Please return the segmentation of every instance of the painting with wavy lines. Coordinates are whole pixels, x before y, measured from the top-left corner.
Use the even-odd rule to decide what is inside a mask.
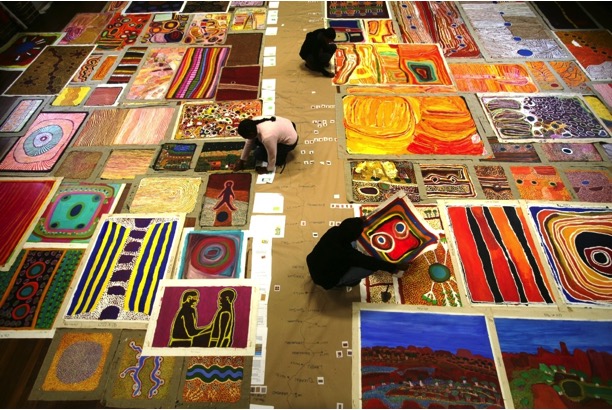
[[[608,81],[612,79],[612,67],[609,57],[612,52],[612,35],[609,30],[573,30],[569,31],[553,31],[557,37],[567,48],[576,60],[583,68],[590,79],[594,81]]]
[[[217,44],[224,44],[227,36],[229,22],[231,17],[231,13],[201,13],[193,16],[182,42],[186,44],[212,45]]]
[[[163,99],[169,88],[173,78],[182,59],[187,50],[186,47],[161,47],[157,48],[150,48],[145,61],[139,69],[132,82],[126,98],[128,100],[156,100]]]
[[[107,321],[117,321],[130,323],[129,327],[140,326],[145,327],[150,317],[159,282],[170,275],[184,221],[184,214],[166,214],[113,214],[103,216],[91,241],[83,261],[80,266],[73,292],[67,309],[63,316],[66,321],[75,323]]]
[[[528,205],[528,212],[556,283],[560,289],[564,300],[571,304],[580,304],[609,306],[612,302],[612,285],[610,263],[612,252],[611,238],[612,234],[612,211],[606,207],[599,208],[577,204],[567,207],[547,205]]]
[[[407,155],[411,154],[434,155],[457,155],[482,156],[486,154],[486,149],[483,141],[477,130],[476,124],[463,97],[457,96],[413,96],[347,95],[342,100],[344,115],[343,121],[345,130],[347,153],[353,154]]]
[[[62,31],[65,33],[61,40],[57,43],[60,45],[79,44],[93,44],[112,17],[112,13],[77,13]]]
[[[170,14],[154,14],[145,32],[140,39],[140,43],[153,43],[158,44],[177,43],[181,41],[185,34],[185,28],[189,19],[189,15],[177,13]]]
[[[140,182],[129,208],[131,213],[175,212],[182,213],[190,213],[194,208],[198,199],[198,194],[202,181],[200,177],[144,177]]]
[[[464,92],[488,92],[495,93],[504,92],[527,93],[538,92],[538,88],[535,84],[526,68],[520,64],[482,63],[473,63],[469,62],[455,63],[451,62],[448,64],[458,90]]]
[[[421,1],[394,1],[390,3],[400,29],[401,35],[404,43],[439,43],[443,50],[445,57],[452,57],[475,58],[480,56],[479,48],[461,16],[457,7],[454,2],[446,1],[429,2]]]
[[[139,14],[125,15],[120,13],[116,13],[100,33],[95,42],[98,51],[111,50],[121,50],[125,47],[134,44],[151,17],[151,14]]]
[[[249,357],[231,356],[222,357],[216,356],[196,356],[186,358],[184,381],[183,386],[179,393],[179,402],[187,404],[192,403],[224,403],[239,406],[240,401],[248,401],[249,395],[248,387],[250,378],[249,363],[253,360]]]
[[[487,206],[448,204],[446,208],[452,233],[451,237],[457,252],[468,296],[472,303],[515,304],[553,304],[554,300],[545,272],[544,267],[536,250],[536,243],[531,236],[523,210],[516,205],[498,206]]]
[[[453,83],[440,48],[439,44],[347,44],[338,44],[335,56],[336,73],[332,81],[334,85],[369,85],[376,84],[399,85],[424,85],[450,87]]]
[[[221,70],[225,64],[229,55],[230,47],[189,47],[185,53],[174,78],[170,84],[166,97],[168,99],[209,99],[214,97],[221,73]]]
[[[482,105],[489,121],[501,142],[540,142],[544,141],[557,142],[575,142],[579,140],[584,142],[610,139],[610,134],[579,95],[562,94],[551,95],[537,94],[539,95],[514,95],[510,96],[484,95],[479,96]]]
[[[472,198],[478,196],[475,189],[466,164],[441,164],[421,163],[419,165],[421,172],[423,182],[428,198]]]

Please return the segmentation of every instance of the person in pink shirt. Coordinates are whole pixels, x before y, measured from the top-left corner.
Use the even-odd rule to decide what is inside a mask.
[[[256,167],[256,171],[260,174],[268,172],[274,172],[276,166],[284,166],[289,152],[296,148],[298,141],[298,137],[295,123],[285,118],[278,116],[273,116],[256,119],[246,119],[240,122],[237,130],[239,135],[246,139],[240,158],[234,167],[234,171],[238,171],[242,169],[252,150],[254,150],[255,161],[267,161],[267,167]]]

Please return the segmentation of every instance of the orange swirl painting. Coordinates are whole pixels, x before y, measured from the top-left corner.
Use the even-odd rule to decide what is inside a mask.
[[[347,43],[338,45],[335,56],[336,74],[332,81],[334,85],[360,85],[383,84],[453,86],[452,80],[438,44],[357,44]]]
[[[347,153],[352,154],[369,154],[400,155],[415,154],[460,155],[481,156],[486,154],[486,148],[464,99],[458,96],[394,96],[390,95],[376,96],[348,95],[343,98],[344,119]]]

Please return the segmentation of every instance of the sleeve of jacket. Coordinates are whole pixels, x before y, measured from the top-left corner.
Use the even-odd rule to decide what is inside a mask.
[[[368,269],[377,270],[382,270],[387,272],[394,273],[400,269],[396,264],[379,259],[362,253],[356,249],[352,249],[350,253],[350,262],[351,266],[356,266]]]

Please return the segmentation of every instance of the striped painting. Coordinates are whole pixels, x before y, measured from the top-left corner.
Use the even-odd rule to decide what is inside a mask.
[[[186,52],[166,95],[166,99],[210,99],[214,97],[219,80],[222,67],[224,66],[230,52],[231,47],[190,47]]]
[[[460,262],[469,299],[474,303],[516,304],[550,303],[554,302],[542,263],[536,251],[536,243],[529,233],[526,219],[521,209],[512,205],[492,206],[449,205],[447,209],[452,233]]]
[[[185,217],[179,214],[139,215],[114,214],[103,217],[91,242],[84,260],[79,269],[79,277],[65,315],[66,320],[103,320],[148,321],[159,280],[169,276]]]

